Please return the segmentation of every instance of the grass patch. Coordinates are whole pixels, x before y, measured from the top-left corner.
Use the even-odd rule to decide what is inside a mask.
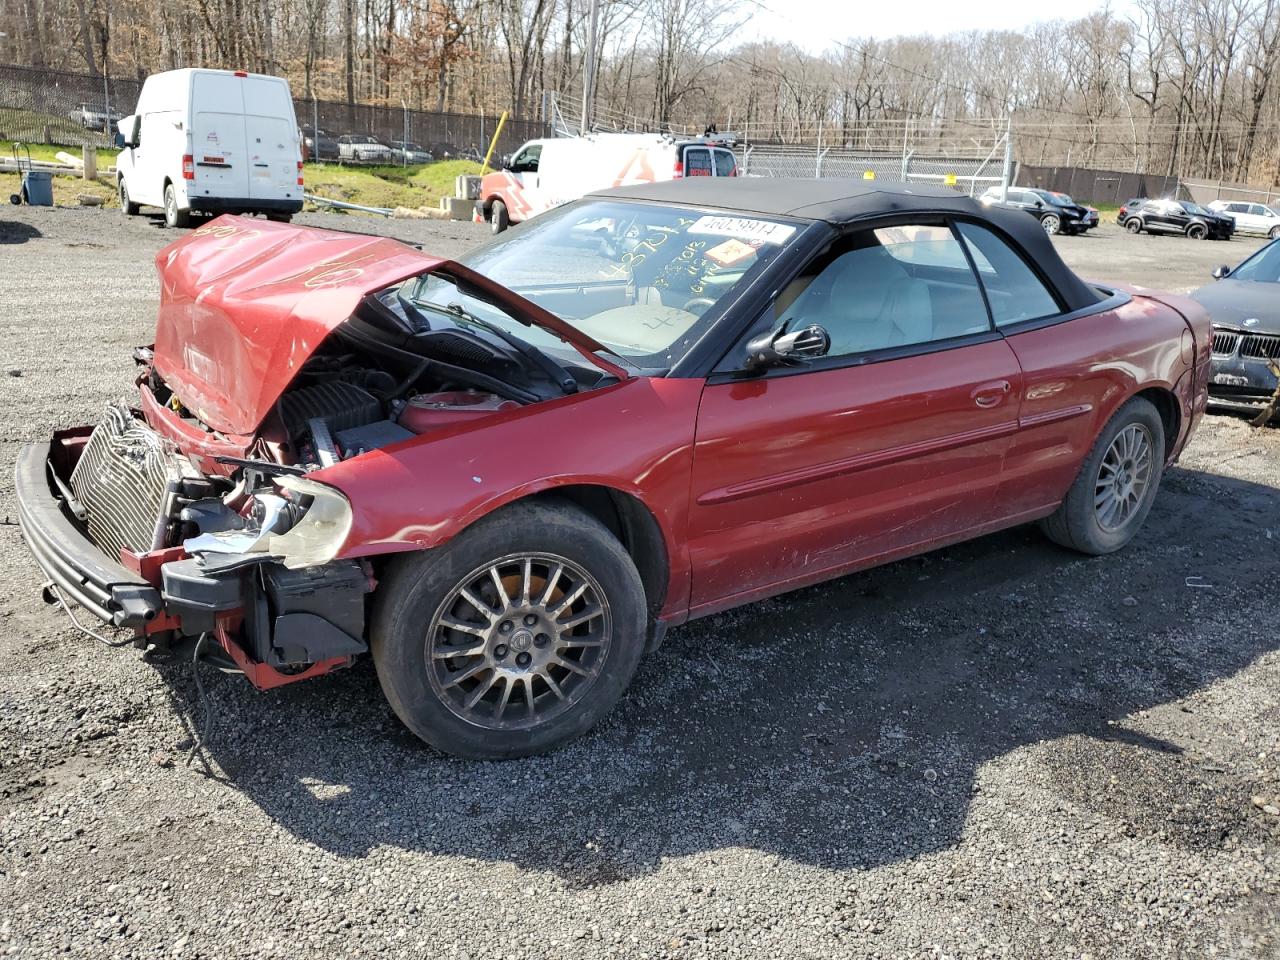
[[[29,149],[32,160],[57,163],[56,154],[61,151],[68,153],[78,158],[82,157],[82,147],[78,145],[31,143],[20,141]],[[98,167],[102,170],[115,165],[118,151],[112,148],[96,147]],[[13,155],[13,146],[15,141],[0,139],[0,156],[10,159]],[[25,160],[27,151],[21,149],[18,154]]]
[[[102,197],[104,207],[119,207],[114,186],[105,180],[87,181],[75,176],[54,175],[52,179],[53,196],[55,206],[79,206],[79,196],[83,194]],[[20,192],[20,176],[15,173],[0,173],[0,203],[9,204],[11,195]]]
[[[480,173],[480,164],[467,160],[446,160],[421,165],[399,166],[344,166],[333,164],[305,164],[304,177],[307,192],[334,199],[383,208],[437,206],[441,197],[453,195],[455,178],[460,175]]]

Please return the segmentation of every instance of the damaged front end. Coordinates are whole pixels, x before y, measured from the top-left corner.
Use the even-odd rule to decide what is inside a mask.
[[[160,252],[161,305],[155,345],[136,350],[138,403],[108,407],[99,425],[57,431],[48,442],[25,445],[17,460],[16,489],[22,533],[47,577],[46,599],[80,607],[109,625],[134,631],[138,646],[168,647],[208,638],[222,649],[222,666],[239,669],[261,689],[328,672],[366,651],[366,613],[376,580],[372,561],[341,556],[353,526],[353,505],[323,478],[325,468],[434,432],[467,425],[610,376],[611,365],[592,361],[560,384],[503,340],[483,337],[477,325],[414,324],[397,306],[397,285],[438,270],[477,296],[506,299],[506,307],[542,322],[538,308],[452,263],[426,256],[393,241],[223,217]],[[580,337],[574,345],[588,361],[594,342]]]
[[[227,660],[263,689],[345,666],[364,650],[365,596],[375,584],[366,561],[333,560],[351,525],[351,508],[338,491],[272,464],[244,464],[235,479],[201,474],[186,455],[127,408],[112,405],[97,427],[58,431],[49,443],[25,445],[17,463],[16,488],[22,534],[47,576],[46,599],[76,604],[110,625],[134,631],[138,645],[166,647],[208,634],[221,646]]]

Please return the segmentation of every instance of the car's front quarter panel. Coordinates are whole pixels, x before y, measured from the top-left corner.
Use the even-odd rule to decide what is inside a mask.
[[[1170,448],[1176,452],[1195,416],[1194,356],[1187,324],[1173,308],[1155,299],[1136,295],[1115,307],[1060,322],[1006,335],[1018,358],[1025,378],[1018,433],[1006,460],[1000,501],[1010,515],[1052,509],[1065,495],[1102,428],[1124,402],[1145,389],[1162,390],[1179,397],[1180,429]]]
[[[353,526],[339,556],[359,557],[438,547],[481,518],[515,500],[557,488],[580,485],[604,487],[635,498],[649,510],[663,534],[670,573],[662,616],[676,620],[688,607],[689,578],[685,544],[693,437],[703,380],[637,377],[606,387],[537,404],[466,427],[445,429],[343,462],[309,476],[339,488],[352,504]]]

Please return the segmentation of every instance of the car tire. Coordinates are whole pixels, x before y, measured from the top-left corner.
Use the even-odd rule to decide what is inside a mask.
[[[1062,230],[1062,225],[1060,217],[1054,214],[1048,214],[1041,218],[1041,226],[1045,233],[1051,236],[1059,234]]]
[[[176,190],[171,183],[165,185],[164,196],[164,214],[166,226],[170,228],[185,228],[190,226],[190,211],[178,208],[176,198]]]
[[[292,214],[288,213],[276,212],[272,211],[266,213],[266,217],[269,221],[287,224],[291,222],[292,218]]]
[[[118,183],[118,194],[120,206],[126,216],[136,216],[140,210],[140,205],[130,200],[125,180],[121,177]]]
[[[1276,226],[1271,229],[1269,233],[1269,239],[1274,240],[1280,240],[1280,226]]]
[[[500,200],[496,200],[492,203],[490,215],[490,223],[492,232],[496,235],[506,230],[510,224],[509,215],[505,204]]]
[[[587,732],[613,708],[634,675],[644,644],[647,611],[644,589],[636,568],[620,541],[600,522],[565,500],[520,501],[484,518],[443,546],[397,559],[384,574],[376,598],[370,634],[376,673],[394,713],[421,739],[445,753],[471,759],[511,758],[543,753]],[[552,624],[587,618],[565,630]]]
[[[1208,234],[1207,228],[1201,224],[1190,224],[1186,230],[1186,234],[1190,239],[1197,240],[1203,240],[1207,238]]]
[[[1128,233],[1136,235],[1141,233],[1143,229],[1143,224],[1141,220],[1135,217],[1126,221],[1125,228]]]
[[[1054,513],[1040,523],[1049,539],[1062,546],[1090,555],[1113,553],[1128,544],[1142,526],[1154,500],[1163,473],[1165,454],[1165,435],[1163,422],[1153,403],[1142,397],[1134,397],[1121,407],[1101,431],[1062,503]]]

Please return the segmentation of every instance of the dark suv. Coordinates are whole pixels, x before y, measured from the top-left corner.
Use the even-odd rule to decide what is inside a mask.
[[[978,199],[985,205],[1002,206],[1022,210],[1036,217],[1047,234],[1054,235],[1061,233],[1069,235],[1084,232],[1090,225],[1088,211],[1064,195],[1055,194],[1049,191],[1032,188],[1009,186],[1005,200],[1001,200],[1001,187],[991,187]]]
[[[1120,214],[1125,229],[1132,234],[1138,234],[1145,230],[1152,233],[1179,233],[1194,239],[1212,239],[1229,240],[1234,233],[1235,223],[1232,218],[1209,210],[1192,201],[1178,200],[1167,198],[1126,203]]]

